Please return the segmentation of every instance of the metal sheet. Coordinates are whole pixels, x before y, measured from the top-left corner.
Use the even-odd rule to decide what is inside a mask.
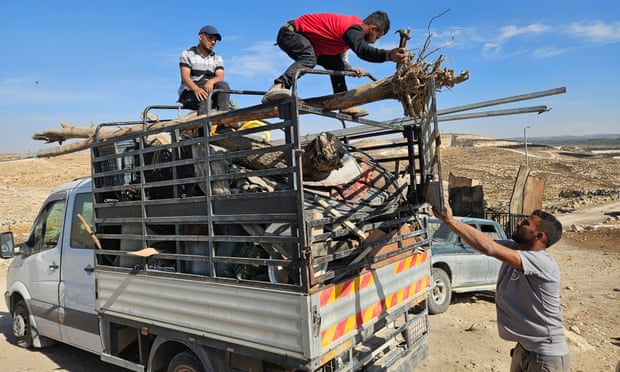
[[[150,323],[171,329],[241,345],[253,347],[257,349],[300,357],[308,356],[307,340],[308,334],[308,296],[299,293],[285,292],[215,283],[142,275],[133,275],[121,272],[105,271],[97,271],[98,285],[97,309],[104,317],[108,314],[122,318]]]
[[[313,350],[322,348],[325,353],[335,345],[345,340],[353,334],[373,325],[376,321],[389,314],[406,309],[412,301],[426,295],[429,283],[429,253],[425,251],[365,273],[355,278],[327,288],[313,295],[312,303],[320,306],[321,324],[320,338],[314,340]]]

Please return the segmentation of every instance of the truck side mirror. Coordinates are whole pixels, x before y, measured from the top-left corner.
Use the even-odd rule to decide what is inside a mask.
[[[14,241],[12,232],[5,232],[0,234],[0,257],[4,259],[12,258],[14,255]]]

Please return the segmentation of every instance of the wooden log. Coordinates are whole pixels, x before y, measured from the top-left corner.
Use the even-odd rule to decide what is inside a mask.
[[[344,146],[337,137],[329,133],[323,132],[309,143],[304,146],[304,150],[302,154],[303,177],[305,181],[319,181],[328,177],[332,170],[338,169],[342,167],[342,159],[346,152]],[[258,155],[251,155],[241,158],[235,159],[235,163],[251,169],[261,169],[284,168],[288,166],[285,160],[285,154],[279,150]],[[253,150],[271,147],[269,144],[246,137],[236,137],[231,139],[226,139],[215,141],[214,144],[222,147],[229,151],[234,151]]]
[[[96,246],[100,251],[102,248],[101,244],[95,233],[90,226],[84,217],[79,213],[78,212],[77,216],[85,229],[94,242]]]
[[[350,90],[336,94],[306,99],[301,102],[311,106],[322,108],[324,110],[337,110],[373,102],[386,99],[398,99],[392,86],[393,82],[393,77],[389,77],[380,80],[364,84]]]
[[[43,140],[47,143],[57,142],[61,143],[68,139],[85,138],[85,140],[64,145],[50,149],[42,149],[37,152],[37,157],[47,157],[58,156],[88,149],[93,142],[96,131],[96,127],[90,126],[75,126],[61,121],[62,129],[48,129],[44,131],[33,134],[32,139],[37,140]],[[104,141],[109,140],[125,135],[144,131],[145,127],[142,125],[135,125],[119,128],[115,128],[109,127],[101,128],[97,135],[100,140]],[[146,129],[154,129],[163,128],[196,119],[196,116],[191,114],[186,117],[181,119],[147,124]],[[201,126],[197,123],[196,127]]]

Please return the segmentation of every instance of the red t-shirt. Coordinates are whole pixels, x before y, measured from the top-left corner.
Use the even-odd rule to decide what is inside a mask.
[[[364,24],[362,19],[356,16],[348,16],[330,13],[321,13],[317,14],[307,14],[295,19],[295,27],[297,31],[303,33],[313,46],[316,56],[329,55],[337,55],[349,49],[349,47],[343,39],[343,35],[351,26]]]

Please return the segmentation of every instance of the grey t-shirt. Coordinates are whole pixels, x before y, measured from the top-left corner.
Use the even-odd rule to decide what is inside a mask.
[[[496,305],[499,336],[503,339],[520,343],[527,350],[548,356],[560,356],[568,353],[568,348],[562,324],[562,313],[559,296],[560,272],[557,262],[543,249],[542,251],[518,251],[522,261],[523,271],[515,269],[508,265],[503,263],[498,276],[496,295]],[[513,249],[517,247],[516,242],[509,240],[497,242]]]

